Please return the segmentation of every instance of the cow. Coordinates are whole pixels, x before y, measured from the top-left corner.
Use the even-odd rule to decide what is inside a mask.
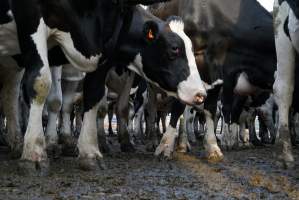
[[[232,118],[234,93],[245,95],[249,95],[258,91],[270,90],[274,81],[274,75],[276,59],[275,55],[274,36],[272,26],[272,16],[255,0],[239,0],[235,1],[231,0],[226,1],[216,0],[205,1],[203,0],[176,1],[150,6],[150,10],[156,15],[160,17],[165,17],[171,14],[177,15],[182,17],[185,23],[185,31],[191,39],[193,43],[196,60],[202,78],[207,84],[207,90],[210,86],[204,108],[208,123],[205,143],[208,144],[206,149],[211,158],[222,158],[223,155],[218,146],[214,134],[214,121],[219,95],[222,83],[222,98],[224,119],[227,129],[226,134],[233,134],[230,126],[235,127],[239,119],[239,115]],[[226,149],[231,149],[237,141],[221,144]]]
[[[289,124],[289,119],[290,107],[292,106],[292,102],[298,105],[296,102],[298,95],[296,95],[298,84],[298,77],[297,73],[299,46],[299,6],[298,1],[292,0],[275,0],[273,11],[274,21],[275,40],[277,56],[277,71],[274,85],[273,85],[275,101],[278,107],[279,120],[278,121],[278,136],[276,144],[276,155],[279,161],[286,167],[293,167],[294,163],[294,158],[292,154],[292,149]],[[298,108],[294,104],[293,107]]]
[[[49,69],[51,70],[52,84],[51,89],[47,98],[46,103],[45,109],[47,110],[47,124],[45,133],[46,137],[46,142],[48,154],[50,154],[56,157],[60,155],[61,149],[65,153],[69,154],[74,151],[76,144],[72,133],[71,126],[71,113],[77,90],[80,82],[84,78],[84,74],[73,67],[72,65],[68,64],[68,65],[52,67]],[[60,118],[60,123],[59,130],[60,134],[58,136],[58,132],[57,121]],[[62,144],[62,148],[58,145],[58,143]],[[61,117],[59,117],[61,112]]]
[[[67,60],[76,68],[87,73],[84,82],[83,91],[84,111],[83,124],[78,141],[79,157],[79,164],[82,169],[96,169],[98,160],[103,157],[98,148],[96,136],[96,119],[99,103],[105,92],[105,76],[112,66],[120,66],[127,67],[130,63],[130,69],[135,71],[147,80],[160,87],[168,93],[186,103],[193,105],[202,103],[207,95],[198,73],[194,55],[192,53],[192,43],[184,32],[184,22],[178,18],[171,18],[165,22],[160,20],[149,14],[143,8],[134,6],[138,3],[152,3],[156,1],[123,1],[98,0],[86,1],[46,1],[42,0],[38,2],[31,0],[22,1],[18,0],[3,0],[1,4],[1,15],[11,15],[11,19],[1,24],[0,51],[0,57],[16,55],[20,54],[24,62],[23,66],[26,70],[25,76],[27,83],[26,89],[30,100],[30,111],[28,124],[24,139],[24,144],[20,166],[29,172],[36,172],[36,168],[40,172],[47,171],[49,165],[45,148],[46,144],[42,126],[42,110],[51,87],[52,80],[47,52],[51,47],[60,46]]]

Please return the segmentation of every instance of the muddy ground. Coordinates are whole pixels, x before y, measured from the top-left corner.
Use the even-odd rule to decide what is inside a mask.
[[[65,157],[51,162],[51,167],[50,174],[45,177],[34,177],[19,175],[16,170],[17,161],[8,159],[6,149],[1,147],[0,154],[0,199],[6,200],[13,199],[107,199],[179,199],[179,200],[188,199],[299,199],[299,150],[295,148],[294,152],[296,156],[296,169],[292,170],[283,170],[276,165],[271,152],[271,148],[267,147],[228,152],[225,152],[225,158],[223,162],[219,163],[209,163],[202,158],[200,147],[196,145],[191,153],[185,154],[176,154],[173,161],[158,160],[150,153],[143,151],[143,147],[139,145],[137,153],[122,153],[117,150],[112,153],[104,155],[105,163],[107,169],[93,172],[85,172],[78,169],[78,165],[75,158],[69,157]]]

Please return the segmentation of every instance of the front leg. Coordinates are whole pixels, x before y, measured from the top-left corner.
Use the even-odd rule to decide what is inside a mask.
[[[293,96],[294,87],[295,61],[295,50],[292,44],[290,39],[285,32],[284,25],[290,12],[290,8],[286,2],[283,2],[280,6],[276,0],[274,8],[278,9],[278,13],[275,17],[274,21],[275,27],[275,38],[277,57],[277,71],[274,86],[273,84],[274,93],[274,97],[276,102],[278,106],[279,119],[278,124],[278,133],[276,141],[276,155],[279,160],[287,167],[293,164],[294,160],[292,153],[292,149],[290,137],[289,122],[289,110],[292,102]]]
[[[219,95],[221,88],[220,86],[217,87],[213,89],[214,90],[209,91],[208,96],[204,105],[204,111],[206,122],[206,132],[204,136],[204,148],[206,153],[206,157],[209,161],[213,162],[217,162],[222,160],[223,158],[223,154],[218,146],[215,132],[216,128],[215,127],[215,121],[217,109],[217,104]]]
[[[108,62],[103,65],[97,67],[99,68],[95,71],[87,74],[84,80],[83,92],[84,110],[83,124],[81,130],[77,145],[79,150],[79,164],[81,169],[86,170],[93,170],[97,168],[98,164],[104,164],[101,163],[103,156],[99,150],[97,132],[97,118],[98,110],[100,103],[104,96],[105,92],[105,82],[106,76],[110,66]]]
[[[43,173],[47,171],[48,165],[48,161],[46,151],[45,152],[46,144],[42,124],[42,113],[45,102],[50,90],[52,81],[48,62],[47,49],[48,28],[43,19],[37,14],[39,13],[38,8],[32,6],[32,13],[26,13],[26,10],[13,10],[18,29],[18,34],[20,46],[24,60],[23,63],[26,69],[24,80],[26,80],[26,87],[30,100],[30,110],[28,124],[24,139],[24,144],[22,156],[22,161],[20,167],[26,170],[25,173],[35,172],[37,171]],[[24,20],[24,14],[26,20],[29,16],[32,23],[30,27]],[[24,2],[22,1],[13,1],[14,3],[21,4]],[[29,4],[24,6],[30,6]]]
[[[178,101],[179,100],[175,100],[173,103],[171,110],[171,115],[170,124],[167,129],[163,136],[159,145],[156,149],[155,154],[157,156],[161,155],[163,152],[163,156],[168,159],[170,159],[175,149],[176,140],[178,136],[178,133],[176,128],[177,124],[178,121],[180,117],[184,112],[186,106]]]

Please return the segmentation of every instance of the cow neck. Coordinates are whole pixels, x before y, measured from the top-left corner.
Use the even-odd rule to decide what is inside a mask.
[[[116,7],[118,7],[119,14],[116,16],[115,25],[113,29],[113,33],[112,35],[104,45],[104,52],[105,57],[110,58],[111,58],[115,57],[114,53],[115,54],[117,46],[118,46],[120,33],[124,31],[125,27],[129,27],[131,22],[132,17],[132,9],[128,7],[126,9],[125,6],[122,4],[120,4]]]

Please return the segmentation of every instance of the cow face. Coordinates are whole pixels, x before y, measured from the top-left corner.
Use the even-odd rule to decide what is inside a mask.
[[[152,21],[147,22],[144,26],[143,35],[146,44],[140,55],[137,59],[139,59],[139,64],[137,71],[144,76],[147,80],[161,88],[169,94],[169,95],[177,97],[183,102],[191,105],[200,104],[203,102],[206,96],[206,92],[198,72],[194,55],[192,51],[192,45],[191,41],[184,32],[184,23],[179,18],[173,18],[161,27],[156,22]]]

